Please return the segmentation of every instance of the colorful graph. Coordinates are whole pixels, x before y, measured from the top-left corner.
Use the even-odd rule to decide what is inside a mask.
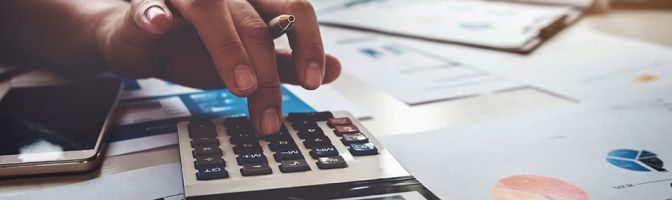
[[[498,181],[491,191],[495,200],[588,200],[588,194],[580,188],[572,184],[565,181],[549,177],[534,175],[520,175],[505,178]]]
[[[663,168],[664,162],[659,159],[655,153],[649,151],[643,150],[639,151],[630,149],[618,149],[610,152],[607,157],[607,161],[613,165],[621,168],[630,170],[635,171],[645,172],[658,171],[663,172],[668,171]]]

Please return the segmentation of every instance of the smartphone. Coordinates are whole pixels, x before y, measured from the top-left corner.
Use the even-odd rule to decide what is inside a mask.
[[[98,78],[45,85],[10,88],[0,99],[0,176],[12,176],[89,171],[95,169],[101,162],[105,136],[118,98],[122,89],[122,83],[119,79],[107,78]]]

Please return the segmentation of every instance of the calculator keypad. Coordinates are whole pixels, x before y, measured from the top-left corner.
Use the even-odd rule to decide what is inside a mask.
[[[287,120],[293,131],[300,138],[297,142],[284,124],[278,133],[270,136],[260,137],[255,134],[251,121],[246,117],[238,117],[228,118],[223,121],[227,136],[218,139],[214,122],[207,120],[195,120],[189,123],[188,127],[197,180],[209,180],[226,178],[230,176],[226,169],[227,165],[222,157],[224,151],[232,151],[236,156],[236,166],[227,166],[238,169],[242,176],[256,176],[272,174],[276,165],[281,173],[292,173],[310,171],[311,168],[304,155],[302,149],[308,153],[317,167],[321,170],[349,167],[347,163],[341,154],[347,152],[339,152],[335,145],[345,146],[352,156],[378,155],[378,150],[349,118],[334,118],[331,112],[314,112],[312,113],[289,113]],[[260,140],[265,140],[264,145],[268,144],[268,148],[273,154],[264,154],[264,148],[260,144]],[[231,145],[231,149],[220,149],[221,142],[227,142],[227,138]],[[325,122],[332,130],[324,130],[317,124]],[[271,155],[277,165],[269,164],[269,160],[265,155]],[[339,137],[340,141],[331,139],[327,134],[334,134]]]

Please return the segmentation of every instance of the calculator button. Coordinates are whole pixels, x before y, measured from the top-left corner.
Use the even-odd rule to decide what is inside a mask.
[[[349,118],[345,117],[343,118],[335,118],[329,119],[327,124],[328,124],[329,127],[334,128],[335,126],[348,125],[352,124],[352,122]]]
[[[269,144],[269,149],[272,151],[279,151],[283,150],[292,149],[298,148],[293,140],[289,139],[280,139],[282,140],[273,141],[270,143]]]
[[[189,131],[189,135],[191,138],[200,137],[216,137],[216,131],[214,123],[212,121],[205,119],[201,119],[199,120],[194,120],[189,123],[188,127]]]
[[[309,138],[308,138],[302,143],[307,147],[305,148],[321,147],[325,146],[329,146],[331,145],[331,141],[330,140],[327,136],[323,135],[319,136],[317,136]]]
[[[292,121],[292,127],[297,130],[300,130],[308,128],[314,128],[318,127],[316,121],[308,120],[294,120],[296,121]]]
[[[232,117],[231,118],[227,118],[224,122],[224,126],[228,128],[229,129],[241,129],[252,128],[252,124],[248,117]]]
[[[334,146],[326,146],[324,147],[315,147],[311,149],[310,154],[313,158],[324,157],[338,156],[338,152]]]
[[[260,153],[263,152],[263,151],[260,145],[256,141],[254,142],[244,143],[236,144],[233,148],[234,154],[256,153]]]
[[[194,161],[194,164],[196,169],[203,168],[210,166],[218,166],[225,167],[225,164],[223,160],[219,155],[216,155],[214,156],[196,157],[196,161]]]
[[[344,168],[348,166],[344,159],[340,156],[334,156],[332,157],[324,157],[318,158],[318,160],[316,163],[318,167],[318,168],[323,169]]]
[[[242,167],[240,170],[242,176],[250,176],[263,175],[272,174],[272,171],[268,163],[258,163],[256,164],[250,164],[242,165]]]
[[[378,154],[378,151],[376,147],[371,143],[364,143],[360,144],[355,143],[351,144],[350,145],[350,149],[348,150],[352,153],[351,154],[356,156],[373,155]]]
[[[291,149],[279,151],[274,154],[274,157],[277,162],[279,162],[289,160],[293,160],[302,159],[304,158],[302,154],[298,148],[294,149]]]
[[[341,142],[342,140],[343,144],[348,145],[355,143],[366,143],[370,141],[368,139],[364,134],[360,133],[354,133],[352,134],[343,134],[342,137]]]
[[[359,133],[360,133],[360,131],[357,126],[353,125],[344,125],[342,126],[335,126],[334,129],[335,127],[334,133],[335,133],[340,136],[344,134]]]
[[[286,173],[298,172],[305,171],[309,171],[310,169],[309,165],[307,163],[304,159],[299,159],[297,160],[290,160],[282,161],[279,167],[281,172]]]
[[[194,137],[196,138],[192,138],[191,145],[192,147],[196,146],[205,145],[219,145],[219,142],[217,138],[215,137]]]
[[[232,134],[230,138],[230,142],[233,144],[251,143],[258,142],[259,139],[258,138],[255,134],[245,133],[239,133],[237,134]]]
[[[331,118],[333,118],[333,114],[331,112],[325,111],[327,112],[312,112],[292,113],[288,113],[288,120],[292,121],[293,120],[304,120],[321,121],[325,121]]]
[[[262,153],[247,153],[245,154],[240,154],[236,159],[238,164],[241,165],[247,164],[262,163],[267,162],[267,160],[266,156]]]
[[[287,128],[283,125],[280,130],[280,131],[274,134],[268,135],[269,136],[264,136],[263,139],[272,142],[280,140],[291,140],[292,138],[287,129]]]
[[[245,134],[252,135],[256,135],[254,129],[251,127],[247,128],[228,128],[226,131],[230,137],[231,136]]]
[[[214,155],[222,155],[222,152],[218,145],[200,145],[202,146],[197,146],[193,147],[193,156],[196,157],[200,157]]]
[[[310,127],[308,128],[302,129],[298,131],[298,135],[301,139],[305,139],[310,138],[316,136],[324,135],[324,133],[322,129],[318,127]]]
[[[220,179],[229,177],[229,173],[225,170],[223,165],[219,166],[211,166],[200,168],[197,169],[197,173],[196,174],[197,180],[207,180]]]

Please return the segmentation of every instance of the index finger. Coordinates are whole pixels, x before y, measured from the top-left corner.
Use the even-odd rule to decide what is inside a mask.
[[[214,63],[219,75],[223,80],[230,91],[239,96],[246,96],[251,94],[257,90],[257,79],[254,68],[247,52],[238,34],[226,2],[220,0],[218,1],[172,1],[173,6],[178,9],[184,18],[195,26],[197,32]]]
[[[269,20],[277,15],[286,14],[293,14],[296,18],[295,26],[291,31],[287,33],[293,53],[293,61],[299,81],[304,88],[309,89],[317,89],[322,83],[324,78],[325,68],[325,55],[322,40],[316,15],[311,4],[306,0],[288,0],[284,1],[270,0],[249,1],[262,14],[265,19]]]

